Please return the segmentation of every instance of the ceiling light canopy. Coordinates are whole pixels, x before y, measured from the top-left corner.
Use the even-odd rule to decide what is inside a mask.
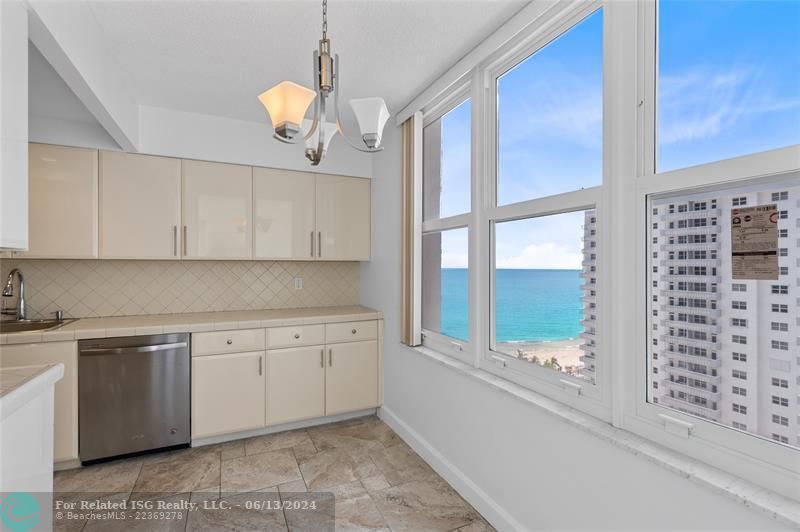
[[[351,140],[344,132],[341,124],[338,101],[340,84],[339,63],[338,54],[330,55],[330,41],[327,37],[327,0],[322,0],[322,38],[319,42],[319,50],[313,52],[313,62],[315,86],[312,90],[290,81],[283,81],[258,96],[270,117],[274,131],[274,137],[281,142],[295,144],[304,141],[306,145],[306,156],[313,166],[318,166],[325,154],[332,138],[337,132],[355,149],[369,153],[383,150],[380,145],[384,127],[390,115],[383,98],[377,97],[354,99],[349,102],[358,123],[361,135],[361,142]],[[304,118],[313,101],[314,108],[312,121]],[[332,109],[328,109],[328,100],[332,95]]]

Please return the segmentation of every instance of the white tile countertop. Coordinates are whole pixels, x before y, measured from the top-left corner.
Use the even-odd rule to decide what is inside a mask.
[[[383,319],[382,312],[363,306],[341,306],[336,307],[260,310],[174,314],[146,315],[80,319],[53,330],[24,332],[0,334],[0,344],[14,344],[77,340],[82,339],[174,333],[186,333],[242,329],[249,329],[312,324],[318,324]]]
[[[26,403],[48,385],[52,384],[63,377],[63,364],[47,364],[30,366],[4,368],[0,369],[0,419],[4,419]]]

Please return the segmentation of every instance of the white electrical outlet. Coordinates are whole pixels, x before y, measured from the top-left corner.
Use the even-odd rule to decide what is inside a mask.
[[[294,278],[294,289],[297,290],[302,290],[303,288],[303,278],[299,277],[295,277],[297,278]]]

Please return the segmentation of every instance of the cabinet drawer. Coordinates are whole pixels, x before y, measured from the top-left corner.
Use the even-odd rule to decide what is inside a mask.
[[[352,342],[377,339],[378,334],[377,325],[377,321],[371,320],[369,321],[348,322],[329,324],[326,325],[326,343],[331,343]]]
[[[195,333],[192,336],[192,356],[199,356],[226,353],[231,353],[251,351],[259,351],[264,350],[265,344],[265,329],[244,329],[242,330],[222,331]]]
[[[272,328],[268,329],[268,348],[274,348],[289,347],[311,345],[320,345],[325,343],[325,329],[324,325],[307,325],[303,326],[292,326]]]

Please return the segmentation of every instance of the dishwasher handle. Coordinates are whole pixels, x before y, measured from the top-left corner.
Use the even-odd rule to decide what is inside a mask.
[[[86,355],[111,355],[135,353],[142,353],[162,351],[185,348],[189,345],[185,342],[178,342],[176,343],[172,343],[149,345],[134,347],[100,348],[93,348],[81,349],[79,353],[81,356]]]

